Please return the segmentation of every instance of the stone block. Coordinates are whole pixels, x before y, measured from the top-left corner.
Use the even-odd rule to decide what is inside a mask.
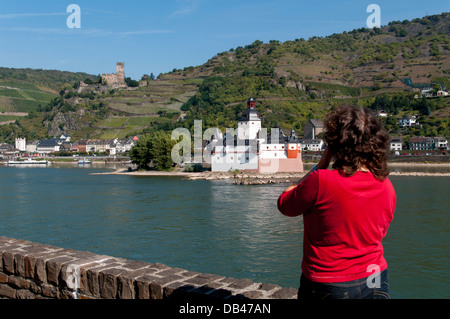
[[[24,262],[25,274],[25,278],[30,279],[34,279],[35,274],[35,270],[36,258],[32,256],[26,256]]]
[[[59,286],[64,289],[67,289],[71,291],[78,291],[83,284],[82,279],[82,273],[81,275],[82,270],[80,266],[68,263],[61,266],[59,281]]]
[[[160,278],[150,275],[147,274],[136,278],[135,281],[136,298],[139,299],[149,299],[150,297],[149,284]]]
[[[0,297],[10,298],[11,299],[15,299],[16,297],[16,290],[6,284],[0,284]]]
[[[143,269],[150,268],[151,264],[147,263],[148,262],[136,261],[127,261],[123,263],[121,267],[126,269],[130,271],[133,271]]]
[[[58,285],[61,269],[64,263],[68,263],[72,261],[73,261],[73,259],[69,257],[59,257],[52,259],[48,260],[46,264],[47,274],[47,282],[56,285]]]
[[[8,275],[3,273],[0,273],[0,284],[3,283],[7,283],[8,281]]]
[[[164,299],[169,298],[183,298],[187,297],[189,292],[193,291],[195,288],[195,286],[189,285],[184,282],[178,281],[166,285],[163,289],[163,297]]]
[[[21,290],[16,291],[16,299],[35,299],[36,297],[36,295],[32,293],[32,292],[28,290],[23,289]]]
[[[169,269],[163,270],[157,273],[157,275],[163,277],[178,274],[182,272],[184,270],[177,268],[171,268]]]
[[[277,285],[269,283],[262,283],[259,288],[259,290],[268,291],[274,290],[277,289],[281,289],[281,287]]]
[[[254,290],[249,290],[251,291],[246,291],[242,293],[243,297],[249,299],[258,299],[262,297],[263,295],[264,294],[260,291]]]
[[[124,271],[116,268],[111,269],[107,269],[103,270],[99,273],[98,278],[100,297],[106,299],[115,299],[117,294],[117,277]]]
[[[36,283],[32,281],[30,283],[30,291],[34,293],[36,295],[38,295],[42,293],[42,289],[41,286]]]
[[[172,275],[162,278],[158,278],[153,281],[149,284],[150,298],[151,299],[162,299],[164,295],[164,287],[173,282],[180,281],[183,277],[176,275]]]
[[[20,289],[30,289],[30,282],[23,278],[16,276],[11,275],[11,276],[8,277],[8,284],[13,287]]]
[[[20,253],[22,254],[15,254],[14,258],[15,268],[15,274],[18,276],[25,277],[25,258],[24,254]]]
[[[63,289],[59,291],[59,298],[63,300],[66,300],[79,299],[79,297],[78,293],[64,289]]]
[[[185,270],[185,271],[180,273],[180,275],[186,278],[190,278],[195,277],[199,275],[200,275],[200,273],[192,271],[189,271]]]
[[[229,287],[235,289],[244,289],[249,287],[252,285],[254,285],[254,283],[252,280],[248,279],[240,279],[233,282],[234,283],[229,284]]]
[[[226,277],[220,275],[214,274],[202,273],[197,277],[202,278],[204,278],[209,280],[211,281],[215,281],[220,280]]]
[[[44,283],[41,287],[42,295],[46,297],[53,298],[55,299],[60,297],[59,296],[58,289],[54,286],[50,284]]]
[[[59,258],[61,257],[61,253],[57,251],[45,251],[47,252],[40,253],[35,255],[36,259],[35,260],[35,268],[34,279],[39,283],[43,283],[47,282],[47,261],[51,260],[52,259]],[[54,270],[56,270],[52,268],[51,271],[53,271],[52,275],[54,276],[55,275]],[[50,280],[52,280],[57,282],[54,277]]]
[[[47,274],[45,266],[45,262],[44,259],[38,258],[39,259],[35,260],[35,270],[34,279],[39,283],[45,283],[47,280]]]
[[[160,263],[153,263],[155,264],[151,264],[150,267],[150,268],[159,269],[157,270],[162,270],[172,268],[164,264]]]
[[[186,283],[192,284],[198,286],[204,285],[210,282],[210,279],[203,277],[202,278],[202,274],[200,274],[196,276],[185,280]]]
[[[3,272],[9,274],[14,274],[14,255],[12,252],[6,251],[4,252],[3,253]]]
[[[224,278],[220,280],[218,280],[222,283],[227,284],[231,284],[235,282],[236,281],[238,280],[236,279],[231,277],[228,277]]]
[[[283,288],[281,289],[276,291],[268,297],[278,299],[296,299],[297,297],[298,289],[292,288]]]
[[[99,292],[98,275],[100,271],[96,268],[93,268],[86,270],[87,284],[87,289],[90,295],[94,296],[95,297],[99,297]]]
[[[117,279],[117,290],[118,298],[121,299],[135,299],[136,293],[135,294],[135,289],[134,278],[124,275],[119,275]]]

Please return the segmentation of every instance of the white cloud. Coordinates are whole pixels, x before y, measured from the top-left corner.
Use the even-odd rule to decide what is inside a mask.
[[[119,32],[115,34],[122,36],[134,35],[153,34],[160,34],[169,33],[173,33],[173,31],[169,30],[140,30],[136,31],[131,31]]]
[[[176,1],[180,4],[180,8],[172,13],[169,17],[170,18],[180,17],[189,15],[197,11],[200,3],[200,0],[178,0],[180,1]]]
[[[67,15],[67,13],[59,12],[61,13],[16,13],[4,14],[0,14],[0,20],[5,19],[11,19],[22,18],[33,17],[50,16],[54,16]]]
[[[157,34],[161,34],[174,33],[170,30],[143,30],[121,31],[114,31],[102,29],[92,28],[82,28],[78,29],[60,28],[47,28],[25,27],[10,27],[8,28],[0,28],[1,31],[35,33],[43,35],[69,35],[73,34],[82,35],[93,37],[101,37],[112,36],[110,37],[118,36],[123,37],[136,35]]]

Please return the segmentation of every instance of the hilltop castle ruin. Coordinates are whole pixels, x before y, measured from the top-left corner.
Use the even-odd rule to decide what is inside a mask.
[[[102,83],[106,84],[111,87],[113,88],[117,88],[126,87],[125,79],[124,64],[123,62],[117,62],[116,69],[116,74],[102,74]]]

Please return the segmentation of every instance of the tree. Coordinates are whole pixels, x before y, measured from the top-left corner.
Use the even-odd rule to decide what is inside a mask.
[[[128,76],[125,80],[125,84],[126,83],[128,87],[139,87],[139,82],[135,80],[133,80],[129,77]]]
[[[174,164],[171,158],[171,151],[176,142],[172,140],[170,134],[163,131],[156,131],[155,133],[148,135],[144,135],[130,151],[130,158],[133,163],[137,164],[139,169],[149,170],[151,164],[158,170],[172,170]]]

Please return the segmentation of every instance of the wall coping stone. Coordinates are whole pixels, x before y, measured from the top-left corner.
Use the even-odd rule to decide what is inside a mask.
[[[263,299],[297,299],[297,288],[284,288],[271,283],[258,283],[246,278],[239,279],[208,273],[201,273],[170,266],[160,263],[150,263],[97,254],[89,252],[63,248],[0,236],[0,298],[13,299],[166,299],[186,298],[202,300],[206,298],[222,300]]]

